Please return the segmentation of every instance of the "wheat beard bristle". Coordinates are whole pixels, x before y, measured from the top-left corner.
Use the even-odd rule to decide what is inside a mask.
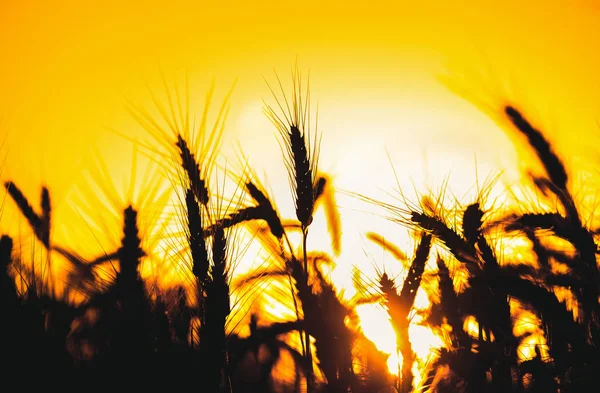
[[[209,193],[204,179],[201,178],[200,167],[193,153],[191,152],[187,143],[179,134],[178,136],[178,140],[176,144],[180,151],[180,157],[182,161],[182,166],[188,176],[190,183],[190,187],[193,191],[198,202],[205,206],[208,204],[209,198]]]

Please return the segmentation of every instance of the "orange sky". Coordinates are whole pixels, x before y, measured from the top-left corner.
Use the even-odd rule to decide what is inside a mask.
[[[591,1],[419,2],[281,2],[117,1],[3,1],[0,5],[0,132],[7,137],[2,153],[9,154],[2,178],[15,180],[28,194],[37,197],[40,183],[49,184],[56,204],[56,225],[67,225],[71,192],[93,147],[99,151],[117,180],[130,172],[132,144],[108,131],[112,128],[137,138],[146,135],[125,109],[128,102],[149,108],[151,104],[147,86],[164,99],[161,71],[169,83],[182,82],[188,73],[193,102],[200,105],[213,77],[216,82],[216,105],[237,78],[222,154],[240,140],[255,169],[269,173],[269,183],[285,211],[291,212],[291,201],[273,126],[262,116],[262,100],[271,98],[263,78],[274,82],[273,68],[285,79],[297,58],[301,69],[311,71],[312,98],[320,105],[319,129],[323,134],[321,168],[333,174],[339,187],[378,196],[396,186],[386,148],[404,186],[424,190],[426,186],[437,188],[450,173],[450,188],[460,195],[475,183],[475,160],[482,178],[493,170],[506,169],[509,174],[517,168],[515,150],[508,137],[485,114],[450,91],[439,79],[442,74],[455,81],[451,84],[497,105],[506,97],[521,105],[529,116],[550,130],[550,136],[568,156],[567,163],[575,168],[596,153],[589,145],[596,142],[600,105],[599,7]],[[359,237],[372,227],[358,220],[360,207],[341,197],[346,235]],[[6,231],[14,216],[7,210],[0,224]]]

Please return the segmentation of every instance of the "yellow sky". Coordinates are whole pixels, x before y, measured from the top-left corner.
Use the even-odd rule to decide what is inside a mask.
[[[263,78],[274,82],[274,68],[286,82],[297,58],[301,70],[310,70],[313,101],[319,103],[319,129],[323,133],[321,168],[333,175],[339,187],[378,196],[396,186],[387,150],[404,187],[437,188],[450,173],[450,188],[460,195],[475,183],[475,160],[481,177],[494,170],[519,168],[512,141],[484,114],[449,90],[438,78],[445,74],[453,86],[499,106],[505,98],[510,98],[547,129],[574,166],[595,155],[600,105],[600,22],[600,8],[593,1],[417,2],[330,2],[319,1],[285,2],[117,1],[22,1],[0,2],[0,132],[7,137],[2,153],[8,155],[2,178],[15,180],[29,194],[37,198],[40,182],[50,185],[57,208],[57,226],[73,187],[93,147],[99,150],[116,178],[129,173],[132,145],[108,130],[113,128],[137,138],[146,135],[125,109],[127,102],[150,108],[151,102],[147,86],[164,99],[161,72],[170,84],[183,82],[187,73],[194,103],[200,105],[212,79],[216,81],[216,105],[237,78],[224,141],[224,155],[239,140],[257,171],[269,173],[269,184],[284,209],[292,207],[274,129],[262,114],[262,99],[272,99]],[[373,229],[358,219],[357,207],[341,197],[346,234],[351,238]],[[13,222],[5,211],[3,231]]]

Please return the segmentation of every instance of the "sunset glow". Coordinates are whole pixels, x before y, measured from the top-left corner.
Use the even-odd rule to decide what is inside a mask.
[[[482,371],[504,376],[538,360],[555,361],[560,349],[552,350],[550,322],[563,315],[577,317],[570,327],[581,325],[582,342],[593,340],[596,308],[583,303],[595,294],[577,289],[571,263],[593,248],[598,232],[597,201],[600,98],[600,7],[592,1],[429,2],[302,2],[94,1],[24,1],[4,1],[0,6],[0,152],[2,181],[16,184],[42,222],[45,213],[41,187],[47,187],[52,203],[47,245],[13,195],[6,193],[0,208],[0,233],[13,239],[12,256],[22,270],[9,273],[23,297],[31,288],[20,272],[41,278],[45,289],[78,304],[86,304],[94,290],[108,290],[122,270],[127,206],[133,206],[142,255],[138,271],[156,313],[176,321],[167,308],[178,303],[203,313],[209,290],[201,285],[189,222],[190,198],[198,210],[204,252],[213,259],[219,254],[217,233],[227,237],[225,276],[229,308],[223,328],[239,347],[257,345],[238,357],[218,352],[225,359],[252,370],[240,377],[260,380],[257,364],[273,362],[270,382],[274,392],[289,386],[311,393],[313,366],[317,382],[327,381],[327,337],[349,345],[352,361],[346,370],[375,364],[368,352],[356,354],[363,336],[382,352],[391,378],[374,387],[378,393],[390,384],[401,393],[408,393],[401,349],[413,353],[411,386],[426,392],[431,383],[461,377],[447,362],[476,358],[487,344],[513,340],[496,353],[510,352],[515,360]],[[542,133],[566,169],[571,193],[588,243],[576,243],[556,221],[529,229],[515,218],[532,211],[571,214],[557,182],[509,114],[513,105]],[[311,99],[301,105],[301,114],[310,114],[311,134],[319,143],[294,149],[290,120],[284,117],[299,83]],[[403,342],[382,277],[389,277],[399,298],[417,266],[419,245],[431,242],[414,291],[401,299],[408,342]],[[68,325],[68,353],[93,354],[92,345],[78,336],[97,315],[88,309],[83,319]],[[202,203],[184,167],[183,139],[188,145],[211,198]],[[415,213],[443,221],[465,243],[454,248],[433,229],[415,221]],[[285,234],[278,237],[268,218],[234,214],[248,206],[279,215]],[[192,349],[201,348],[202,316],[184,319]],[[315,206],[309,226],[299,219],[302,200],[295,192],[305,185]],[[483,213],[471,240],[464,222],[465,208],[474,203]],[[316,307],[347,310],[344,320],[332,311],[316,319],[303,310],[314,294]],[[307,150],[313,183],[292,172],[303,150]],[[290,330],[256,344],[248,339],[269,326]],[[518,298],[532,289],[547,308],[539,309]],[[500,281],[524,283],[517,294],[494,287]],[[304,338],[312,317],[325,333]],[[221,369],[217,384],[243,384]],[[247,188],[250,181],[271,204],[269,209]],[[475,317],[496,308],[500,311],[482,322]],[[448,290],[463,307],[448,306]],[[327,188],[315,197],[321,175]],[[337,302],[320,298],[331,290]],[[489,303],[476,298],[489,292]],[[279,115],[284,132],[274,126]],[[460,255],[468,245],[473,255]],[[222,222],[240,220],[223,229]],[[302,279],[310,291],[302,295]]]

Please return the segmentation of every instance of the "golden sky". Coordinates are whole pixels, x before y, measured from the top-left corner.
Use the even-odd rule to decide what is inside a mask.
[[[210,121],[235,80],[221,153],[222,162],[238,163],[234,148],[240,143],[252,166],[271,191],[284,217],[293,217],[293,203],[275,129],[262,113],[264,101],[275,104],[265,80],[274,85],[276,70],[290,93],[291,70],[296,62],[306,77],[310,70],[312,102],[320,107],[318,129],[322,136],[320,168],[331,175],[337,188],[391,201],[399,184],[412,203],[429,190],[438,195],[447,180],[447,191],[469,204],[486,177],[504,170],[500,185],[517,183],[522,170],[533,164],[493,118],[507,101],[516,105],[547,134],[577,182],[591,169],[597,175],[600,116],[600,7],[596,1],[390,1],[212,2],[192,0],[56,1],[0,0],[0,127],[2,180],[14,180],[37,207],[41,183],[50,186],[53,204],[53,240],[91,257],[119,245],[121,220],[119,209],[125,208],[134,154],[130,139],[148,139],[148,135],[127,110],[128,105],[145,109],[158,118],[151,96],[165,103],[167,96],[163,79],[170,88],[190,86],[191,111],[199,117],[212,80],[216,86]],[[403,268],[365,238],[366,231],[375,231],[410,252],[415,243],[403,228],[369,212],[386,213],[347,195],[338,194],[343,234],[342,251],[332,275],[336,287],[352,290],[350,265],[356,264],[368,275],[383,268],[394,277]],[[382,350],[392,353],[395,347],[391,326],[386,331],[386,314],[373,306],[360,307],[363,328]],[[32,245],[30,231],[11,201],[5,200],[0,211],[0,232],[28,236],[19,246],[23,253],[42,261],[34,246],[31,252],[20,247]],[[148,224],[144,247],[170,247],[163,234],[179,230],[171,225],[166,232],[153,220],[152,204],[144,204],[140,220]],[[321,211],[309,231],[310,249],[331,250]],[[411,332],[414,347],[421,357],[439,340],[430,331],[414,323]],[[105,187],[113,180],[118,207],[108,211],[93,201],[99,185]],[[144,167],[140,164],[135,201],[148,195],[153,187],[140,187]],[[251,248],[239,269],[246,271],[261,260]],[[274,301],[263,308],[264,313],[286,315],[285,305]],[[98,155],[107,166],[107,179],[98,170],[85,177]],[[180,277],[174,268],[170,276],[152,265],[145,270],[163,278]],[[428,303],[422,290],[415,301],[420,308]],[[179,266],[174,258],[168,266]],[[153,173],[160,181],[162,171]]]
[[[595,156],[600,106],[600,22],[600,7],[593,1],[575,1],[353,2],[304,1],[300,2],[105,1],[1,1],[0,5],[0,133],[7,136],[2,152],[7,155],[2,178],[15,180],[27,194],[37,198],[40,183],[50,185],[59,222],[61,210],[66,218],[70,194],[93,149],[97,149],[117,180],[130,172],[132,144],[109,130],[114,129],[135,138],[146,134],[126,110],[127,103],[151,109],[150,89],[160,98],[166,98],[161,73],[170,85],[183,86],[187,74],[193,103],[200,115],[202,102],[213,78],[216,86],[214,109],[237,79],[225,134],[223,155],[239,140],[258,173],[268,172],[268,183],[285,211],[292,205],[274,129],[262,113],[262,98],[274,103],[263,78],[273,83],[275,69],[285,83],[290,81],[290,70],[296,61],[305,73],[310,69],[312,101],[319,104],[319,130],[322,134],[321,168],[334,176],[337,187],[376,196],[395,187],[393,163],[401,185],[408,188],[407,195],[414,198],[413,185],[420,191],[439,188],[449,174],[449,188],[461,196],[480,178],[503,168],[509,175],[520,167],[512,141],[488,116],[450,90],[447,85],[498,106],[508,97],[548,132],[573,169]],[[357,236],[374,229],[357,219],[360,208],[339,197],[346,236]],[[7,210],[1,224],[4,228],[13,222]]]

